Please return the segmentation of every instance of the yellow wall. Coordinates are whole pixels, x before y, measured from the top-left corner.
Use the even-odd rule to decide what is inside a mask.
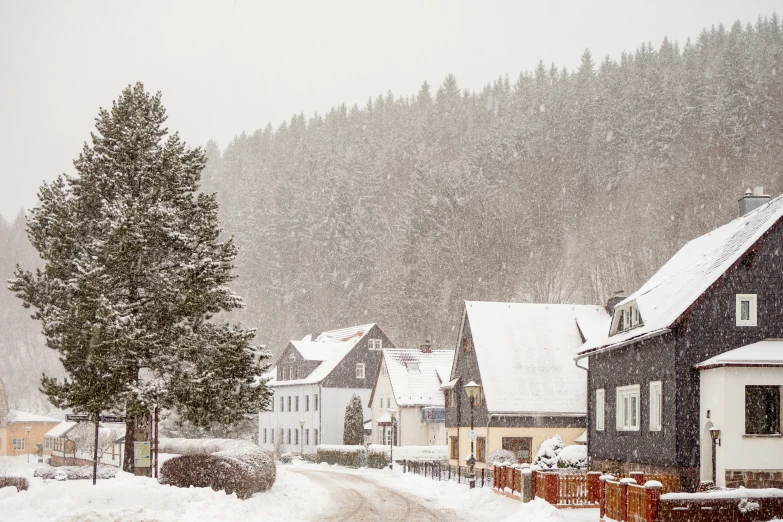
[[[532,437],[532,444],[531,461],[534,459],[542,442],[547,439],[559,434],[565,446],[575,444],[575,439],[585,432],[585,428],[544,428],[540,427],[530,428],[475,427],[477,437],[487,437],[487,443],[486,454],[489,455],[493,451],[502,448],[502,438],[507,437]],[[470,452],[470,441],[468,437],[469,427],[461,427],[459,431],[460,443],[459,460],[451,459],[449,464],[464,466],[466,457]],[[452,436],[457,436],[457,428],[448,428],[448,442]],[[476,467],[485,467],[484,463],[477,463]]]
[[[0,456],[7,456],[7,442],[6,444],[7,436],[7,428],[3,427],[0,430]]]
[[[35,453],[37,444],[44,444],[44,435],[61,422],[50,422],[9,423],[6,435],[0,434],[0,438],[4,439],[4,445],[0,450],[0,455],[6,455],[11,456],[28,454],[28,452],[32,455]],[[27,439],[27,426],[31,427],[29,438],[26,442],[24,450],[16,450],[13,446],[13,439],[18,438]],[[51,453],[50,451],[45,451],[45,455]]]

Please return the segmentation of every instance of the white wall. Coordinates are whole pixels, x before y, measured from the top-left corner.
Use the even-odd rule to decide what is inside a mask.
[[[345,413],[346,407],[354,394],[358,394],[362,402],[363,418],[365,421],[370,418],[372,412],[368,405],[371,389],[334,388],[322,388],[323,400],[323,410],[321,414],[322,436],[321,443],[326,444],[343,444],[343,440]]]
[[[745,385],[762,385],[783,386],[783,368],[776,367],[725,367],[700,371],[700,423],[702,467],[701,476],[703,480],[711,479],[711,447],[706,430],[710,422],[721,431],[721,444],[717,449],[716,466],[719,486],[725,485],[725,470],[783,470],[783,437],[762,437],[745,435]],[[711,418],[706,418],[709,409]]]
[[[283,444],[281,448],[283,452],[292,452],[299,453],[302,448],[305,453],[315,453],[314,434],[316,428],[319,432],[319,438],[322,438],[320,422],[321,411],[324,406],[324,401],[320,391],[320,386],[316,384],[304,384],[291,386],[282,386],[274,388],[274,411],[265,411],[259,412],[259,444],[262,448],[273,451],[277,448],[280,435],[280,428],[284,430]],[[303,434],[299,421],[305,420],[304,430],[309,430],[310,444],[304,444]],[[294,429],[300,432],[300,444],[295,444]],[[280,405],[280,397],[285,398],[285,410],[281,412]],[[292,432],[291,445],[287,444],[287,433],[290,428]],[[318,410],[314,409],[315,404],[314,395],[319,394],[318,405]],[[299,396],[299,411],[295,411],[295,398]],[[309,410],[305,412],[306,396],[309,396]],[[271,430],[275,430],[275,443],[271,442]],[[288,397],[291,397],[291,412],[288,411]],[[264,430],[266,430],[267,442],[264,444]]]

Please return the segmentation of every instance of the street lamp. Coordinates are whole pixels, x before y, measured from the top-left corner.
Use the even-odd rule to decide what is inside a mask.
[[[395,415],[397,411],[395,408],[392,407],[387,409],[387,412],[391,415],[390,426],[390,469],[393,469],[393,445],[395,430],[395,425],[396,419]]]
[[[470,439],[471,441],[471,453],[466,462],[470,468],[469,481],[469,488],[472,489],[475,487],[475,471],[474,467],[476,461],[474,453],[474,443],[475,437],[473,421],[473,409],[476,397],[480,389],[480,385],[471,380],[469,383],[464,386],[466,393],[468,396],[470,401],[471,423]]]
[[[31,428],[32,427],[28,426],[26,427],[27,435],[26,443],[27,449],[27,461],[29,464],[30,452],[30,441],[29,443]]]
[[[716,448],[721,445],[720,436],[720,429],[711,426],[710,430],[710,434],[712,442],[712,476],[714,485],[718,486],[717,482],[716,463],[716,456],[717,452]]]
[[[302,418],[299,422],[301,430],[300,439],[300,453],[303,458],[303,452],[304,432],[304,426],[306,421]]]

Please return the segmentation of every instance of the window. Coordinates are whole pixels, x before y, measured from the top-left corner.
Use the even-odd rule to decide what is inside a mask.
[[[309,395],[306,395],[305,398],[305,411],[309,411],[310,406],[310,402]]]
[[[24,450],[25,448],[25,439],[23,438],[14,438],[12,441],[14,449],[17,450]]]
[[[382,426],[378,426],[377,433],[377,443],[379,444],[383,444],[383,428]]]
[[[383,396],[380,396],[379,399],[379,410],[382,411],[384,410],[384,400]]]
[[[297,446],[299,443],[299,430],[294,430],[295,438],[295,440],[294,442]]]
[[[268,429],[264,428],[263,433],[263,442],[266,443],[267,443],[267,430]]]
[[[292,352],[289,356],[289,360],[294,361],[296,358],[294,353]]]
[[[381,371],[381,375],[385,376],[388,375],[388,371],[385,363],[383,363],[382,366]]]
[[[365,364],[363,363],[357,363],[356,366],[356,378],[359,379],[364,379],[365,377]]]
[[[46,437],[44,440],[44,450],[51,450],[52,448],[52,440],[50,437]]]
[[[280,428],[279,434],[279,438],[281,445],[284,441],[284,429],[282,428]]]
[[[639,431],[639,385],[632,385],[630,386],[619,387],[616,389],[617,397],[617,402],[616,429],[619,431]]]
[[[368,346],[369,350],[382,350],[382,340],[380,339],[369,339],[368,342]]]
[[[270,441],[273,445],[275,441],[275,431],[274,429],[270,429]]]
[[[650,382],[649,427],[650,431],[662,431],[662,385],[661,381]]]
[[[415,373],[420,373],[420,368],[418,362],[408,362],[407,364],[407,368],[408,372]]]
[[[288,429],[287,434],[287,443],[290,444],[292,443],[291,434],[291,429]]]
[[[603,431],[605,428],[605,389],[597,389],[596,392],[596,396],[595,425],[597,431]]]
[[[473,405],[476,406],[481,406],[482,404],[483,399],[482,395],[483,395],[481,386],[478,388],[475,398],[473,400]],[[480,386],[480,383],[476,383],[479,384]]]
[[[280,412],[286,411],[284,407],[285,405],[284,401],[284,397],[281,396],[280,399]]]
[[[781,392],[779,386],[745,386],[745,434],[763,434],[767,435],[780,434],[780,420]]]
[[[291,408],[292,406],[292,397],[290,396],[288,396],[287,399],[288,410],[289,412],[293,410]]]
[[[299,412],[299,396],[296,396],[295,399],[295,411]]]
[[[314,394],[314,410],[318,411],[318,394]]]
[[[448,407],[455,407],[456,405],[455,394],[454,389],[449,389],[445,390],[445,406]]]
[[[386,398],[386,408],[387,410],[391,408],[390,395],[387,395]]]
[[[309,429],[305,429],[305,437],[304,444],[309,446],[310,444]]]
[[[458,459],[459,457],[459,452],[458,437],[453,436],[451,437],[450,438],[450,459]]]
[[[274,412],[275,402],[273,397],[269,402],[269,411],[270,411]]]
[[[319,430],[315,429],[314,430],[313,444],[316,445],[318,444],[318,431]]]
[[[736,294],[736,326],[757,326],[757,296],[754,294]]]
[[[462,342],[463,346],[463,351],[466,352],[471,352],[472,350],[472,339],[469,337],[465,337]]]
[[[486,437],[477,437],[476,442],[476,455],[475,455],[477,462],[485,462],[486,458]]]
[[[281,380],[287,380],[287,367],[285,366],[283,366],[282,371],[282,375]]]
[[[512,452],[516,457],[519,463],[531,463],[532,451],[532,437],[502,437],[502,448]]]

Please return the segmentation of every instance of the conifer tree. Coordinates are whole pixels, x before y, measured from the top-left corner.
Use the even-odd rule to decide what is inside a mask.
[[[124,469],[133,472],[134,417],[148,413],[153,407],[175,408],[183,418],[200,427],[215,422],[230,425],[265,406],[270,392],[259,380],[267,355],[252,344],[256,331],[219,321],[215,315],[242,307],[242,300],[228,288],[237,251],[232,238],[220,242],[216,196],[199,193],[199,180],[207,158],[201,148],[190,149],[164,127],[166,116],[160,93],[150,96],[139,83],[127,87],[109,110],[100,109],[95,132],[74,163],[77,175],[62,175],[39,190],[39,203],[28,218],[28,237],[45,264],[33,273],[18,266],[9,286],[41,322],[48,347],[58,352],[68,377],[62,380],[43,375],[41,389],[56,406],[94,414],[106,410],[125,410],[128,417]]]
[[[346,407],[344,426],[344,431],[343,444],[348,445],[360,445],[364,443],[363,430],[363,411],[360,397],[356,394],[354,394]]]

